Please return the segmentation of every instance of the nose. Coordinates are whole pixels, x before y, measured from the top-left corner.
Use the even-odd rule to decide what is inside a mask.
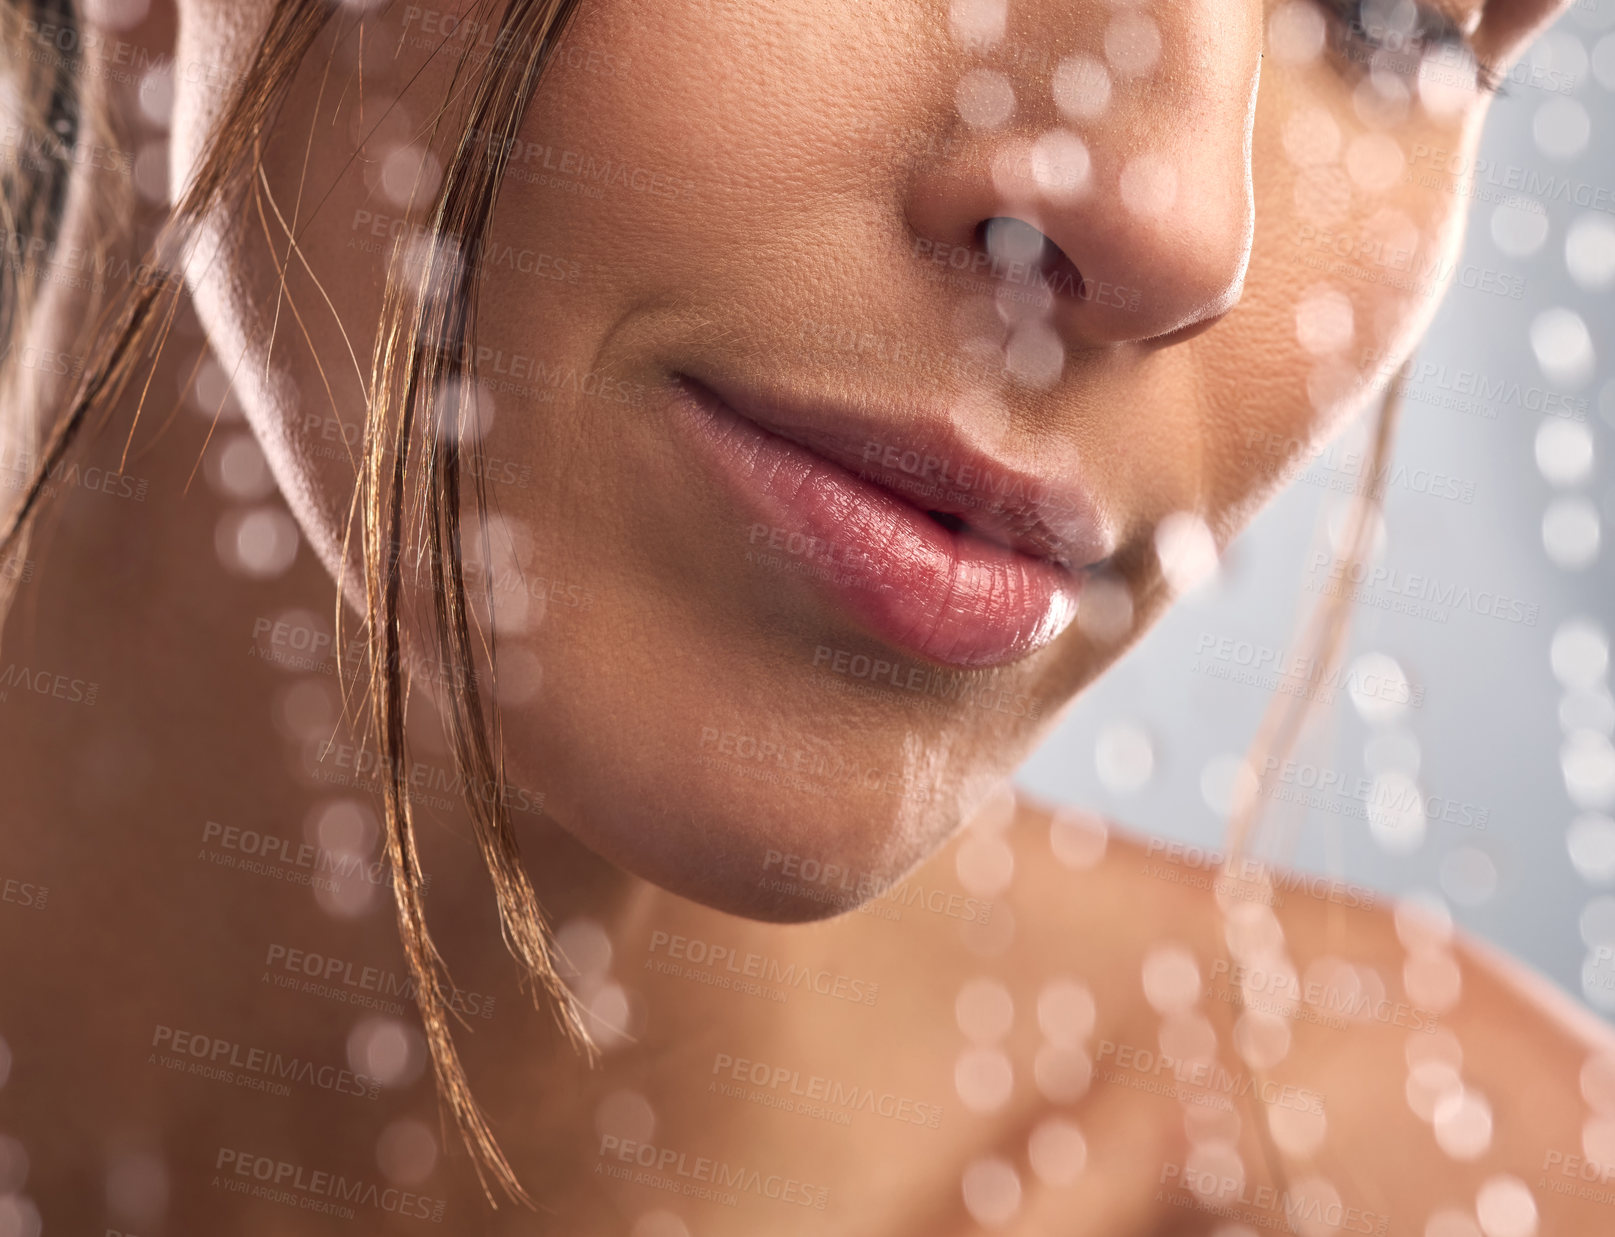
[[[905,187],[904,206],[917,261],[978,277],[1010,304],[1045,306],[1069,347],[1163,340],[1203,327],[1231,309],[1241,296],[1254,227],[1251,137],[1262,37],[1261,6],[1248,0],[1181,0],[1146,6],[1068,2],[1063,18],[1037,5],[1070,46],[1060,59],[1018,68],[979,43],[962,55],[945,160],[916,170]]]

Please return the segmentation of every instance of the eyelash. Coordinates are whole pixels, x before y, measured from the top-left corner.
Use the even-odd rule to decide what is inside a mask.
[[[1340,58],[1355,62],[1352,54],[1369,55],[1378,52],[1400,52],[1413,58],[1426,49],[1445,49],[1465,53],[1474,60],[1476,75],[1476,88],[1485,93],[1497,93],[1502,85],[1502,75],[1481,59],[1472,42],[1449,16],[1429,4],[1415,3],[1416,24],[1401,47],[1393,46],[1391,41],[1378,37],[1365,24],[1363,10],[1366,0],[1317,0],[1333,26],[1331,42]]]

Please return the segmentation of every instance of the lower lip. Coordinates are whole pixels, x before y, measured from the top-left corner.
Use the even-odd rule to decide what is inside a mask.
[[[889,644],[940,663],[971,669],[1011,663],[1053,642],[1074,620],[1083,576],[1001,546],[968,531],[946,529],[917,508],[802,447],[760,429],[703,388],[681,382],[673,401],[675,417],[691,434],[705,458],[760,518],[748,537],[748,546],[759,553],[777,554],[814,580],[863,626]]]

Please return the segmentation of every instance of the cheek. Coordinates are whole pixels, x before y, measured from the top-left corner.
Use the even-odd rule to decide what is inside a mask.
[[[206,227],[186,279],[218,362],[227,370],[301,528],[330,570],[341,568],[345,526],[356,479],[354,457],[363,441],[370,361],[383,308],[386,266],[394,246],[424,235],[423,211],[409,209],[417,175],[428,190],[446,152],[429,152],[419,137],[420,121],[448,91],[447,69],[426,63],[422,49],[397,30],[360,40],[342,21],[333,21],[304,56],[262,145],[262,178]],[[218,5],[199,5],[194,26],[181,36],[180,56],[209,64],[243,66],[251,59],[246,40],[266,18],[256,0],[235,21]],[[173,144],[175,167],[190,166],[222,104],[221,72],[176,74]],[[357,598],[356,544],[349,544],[349,598]],[[296,227],[295,256],[286,233]]]
[[[1462,118],[1436,127],[1413,101],[1405,118],[1394,124],[1355,103],[1350,84],[1321,67],[1305,75],[1273,75],[1264,81],[1253,142],[1257,227],[1245,298],[1230,322],[1225,357],[1237,353],[1252,365],[1215,364],[1224,388],[1219,408],[1237,410],[1213,440],[1226,444],[1217,464],[1226,505],[1245,509],[1342,428],[1346,421],[1378,399],[1425,329],[1455,271],[1468,199],[1467,185],[1439,170],[1473,147],[1483,109],[1478,99]]]

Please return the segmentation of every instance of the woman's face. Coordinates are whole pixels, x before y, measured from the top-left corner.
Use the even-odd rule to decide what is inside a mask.
[[[1485,105],[1464,40],[1493,66],[1554,6],[1547,0],[1170,0],[695,0],[586,0],[517,137],[480,270],[477,411],[492,551],[468,550],[470,584],[492,587],[510,781],[543,794],[547,813],[606,858],[681,894],[761,918],[813,918],[844,906],[773,889],[802,860],[837,865],[836,891],[885,884],[936,847],[1025,756],[1071,697],[1115,659],[1307,454],[1377,392],[1413,345],[1446,281],[1467,203],[1463,173]],[[392,242],[419,244],[408,200],[418,169],[429,192],[452,135],[427,136],[461,54],[472,78],[500,49],[464,0],[372,9],[359,39],[351,5],[305,62],[269,149],[265,183],[301,238],[284,305],[265,226],[286,251],[269,205],[228,220],[218,261],[192,276],[201,313],[298,516],[328,563],[338,562],[362,407],[354,356],[367,374]],[[182,27],[174,165],[186,167],[229,72],[185,68],[240,62],[265,6],[190,0]]]

